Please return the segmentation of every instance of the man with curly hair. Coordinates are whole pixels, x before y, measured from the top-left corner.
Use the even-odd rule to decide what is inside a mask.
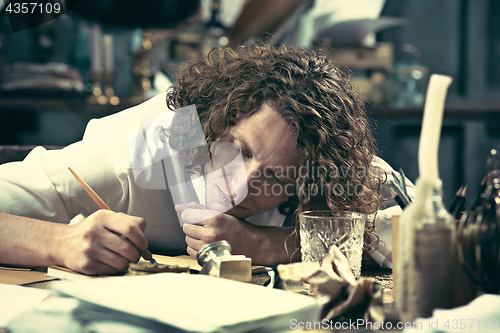
[[[389,171],[390,167],[377,157],[362,99],[354,92],[347,76],[324,56],[313,50],[255,46],[215,50],[206,58],[194,59],[180,67],[176,84],[168,92],[127,110],[89,123],[82,141],[57,151],[47,151],[41,147],[34,149],[23,162],[1,165],[0,170],[0,263],[44,266],[61,265],[87,274],[112,273],[139,259],[139,251],[147,247],[155,253],[175,255],[187,252],[192,256],[207,243],[224,239],[230,242],[234,254],[246,254],[255,264],[274,265],[299,259],[296,232],[299,212],[310,210],[350,210],[369,214],[376,214],[382,201],[380,189],[385,174],[377,166]],[[191,149],[188,165],[200,165],[206,178],[206,206],[196,203],[185,203],[175,206],[185,225],[179,225],[174,209],[175,195],[167,187],[167,168],[164,161],[143,167],[139,175],[133,161],[142,153],[131,152],[131,133],[144,131],[159,118],[167,134],[163,149],[183,149],[183,143],[194,134],[189,129],[199,120],[205,141],[211,149]],[[243,174],[231,185],[244,187],[246,191],[231,191],[231,186],[209,185],[208,168],[214,165],[214,147],[223,147],[222,142],[236,149],[242,159]],[[70,165],[102,198],[113,211],[99,210],[67,170]],[[365,243],[368,249],[376,246],[375,220],[372,216],[365,229]],[[195,105],[197,115],[188,121],[177,111]],[[151,154],[149,141],[145,139],[144,148]],[[381,265],[384,259],[376,259]]]

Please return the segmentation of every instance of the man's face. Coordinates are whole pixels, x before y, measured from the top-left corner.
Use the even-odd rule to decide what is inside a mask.
[[[271,107],[264,102],[259,109],[247,115],[241,115],[236,118],[236,124],[231,127],[212,144],[210,148],[212,155],[211,161],[205,165],[206,190],[206,205],[208,209],[220,211],[239,218],[243,218],[275,208],[295,192],[295,177],[298,166],[298,153],[295,143],[296,139],[291,126]]]

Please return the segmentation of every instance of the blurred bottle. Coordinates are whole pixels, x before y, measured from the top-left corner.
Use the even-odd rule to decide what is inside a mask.
[[[207,55],[211,50],[215,48],[226,47],[229,43],[229,38],[225,35],[227,29],[221,22],[221,0],[212,0],[211,5],[211,16],[210,20],[205,24],[206,32],[203,40],[202,47],[202,54]]]
[[[424,102],[424,96],[429,76],[428,68],[423,65],[420,59],[420,51],[414,46],[409,44],[405,44],[401,46],[400,54],[396,56],[396,62],[394,63],[392,72],[389,76],[389,81],[391,96],[391,105],[396,108],[402,108],[421,107]]]
[[[407,229],[399,239],[405,241],[407,252],[399,257],[406,257],[405,261],[401,260],[402,266],[398,271],[403,273],[402,285],[398,285],[398,295],[401,314],[401,319],[405,322],[409,322],[418,317],[430,317],[434,308],[449,308],[453,307],[454,277],[453,273],[455,225],[453,216],[447,212],[442,199],[442,184],[440,179],[433,183],[418,178],[417,183],[417,192],[415,200],[406,208],[400,218],[400,228]],[[399,245],[404,250],[405,246]],[[400,278],[398,274],[398,283]]]
[[[70,65],[78,69],[82,78],[86,92],[92,92],[91,63],[91,52],[90,48],[91,42],[89,27],[85,24],[77,24],[77,30],[76,37],[74,41],[72,46],[72,50],[69,57],[69,65]]]

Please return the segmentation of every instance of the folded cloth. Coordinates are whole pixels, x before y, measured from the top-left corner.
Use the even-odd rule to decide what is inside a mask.
[[[339,250],[337,246],[332,246],[327,256],[325,256],[321,262],[304,262],[281,265],[277,267],[281,279],[287,281],[302,281],[310,284],[310,294],[319,298],[330,297],[330,301],[327,302],[323,308],[322,317],[324,319],[336,321],[363,319],[365,323],[370,322],[381,322],[384,318],[382,303],[382,286],[372,279],[361,278],[357,281],[353,274],[348,261],[344,254]]]

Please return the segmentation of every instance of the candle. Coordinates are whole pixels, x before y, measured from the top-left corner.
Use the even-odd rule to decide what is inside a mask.
[[[424,111],[422,128],[420,137],[418,157],[420,177],[432,182],[439,180],[438,169],[438,148],[439,144],[446,96],[447,90],[452,81],[451,77],[443,75],[439,75],[433,74],[430,79],[428,86]]]
[[[114,70],[114,62],[113,41],[113,36],[111,35],[104,35],[103,39],[104,43],[105,63],[105,69],[107,73],[112,73]]]
[[[101,72],[103,68],[102,67],[102,50],[101,45],[102,29],[100,25],[99,24],[95,24],[92,28],[92,71],[95,72]]]

